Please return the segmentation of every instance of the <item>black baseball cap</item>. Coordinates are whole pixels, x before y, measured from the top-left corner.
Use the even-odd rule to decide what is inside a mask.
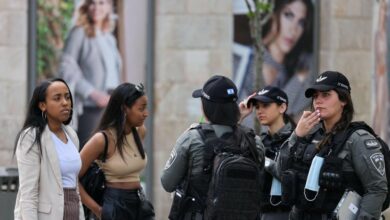
[[[350,93],[351,89],[348,79],[341,73],[336,71],[326,71],[322,73],[321,73],[315,81],[315,83],[305,91],[305,96],[308,98],[312,97],[315,91],[328,91],[334,89],[340,89],[348,91],[348,93]]]
[[[195,90],[192,94],[192,97],[197,98],[201,97],[202,98],[212,102],[222,103],[226,103],[235,102],[237,99],[237,88],[235,84],[228,78],[224,76],[219,75],[215,75],[213,76],[207,80],[202,89]]]
[[[285,92],[280,89],[280,88],[272,86],[268,86],[263,89],[256,92],[256,95],[252,97],[248,100],[248,104],[251,103],[253,103],[257,101],[264,103],[284,103],[288,104],[288,98]]]

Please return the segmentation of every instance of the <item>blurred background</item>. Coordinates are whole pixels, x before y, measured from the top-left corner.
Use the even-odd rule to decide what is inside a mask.
[[[221,74],[233,78],[240,89],[242,99],[255,89],[251,83],[253,77],[253,41],[250,36],[247,13],[248,9],[244,0],[113,0],[113,20],[116,24],[113,31],[122,60],[123,69],[120,73],[120,80],[135,83],[145,83],[149,100],[150,115],[146,123],[147,133],[144,145],[148,154],[149,162],[143,178],[148,197],[154,202],[157,219],[167,219],[171,201],[170,194],[163,191],[159,177],[176,139],[190,124],[199,120],[201,113],[199,100],[190,98],[192,91],[202,86],[205,80],[214,74]],[[300,82],[309,81],[323,70],[337,70],[347,75],[352,85],[352,95],[356,111],[355,120],[364,120],[371,124],[384,140],[388,140],[389,132],[389,105],[388,48],[389,36],[387,32],[389,23],[388,8],[388,0],[312,0],[312,16],[307,18],[311,25],[309,34],[311,39],[304,42],[306,47],[301,66],[297,65],[291,70],[293,73],[282,87],[289,91],[286,85],[294,80],[294,74],[303,68],[308,77]],[[15,171],[2,169],[16,167],[13,150],[16,133],[21,127],[33,88],[44,79],[58,75],[59,64],[66,37],[75,22],[74,18],[75,10],[82,0],[0,0],[0,129],[0,204],[12,204],[8,210],[0,205],[0,219],[9,219],[4,211],[12,211],[13,194],[7,186],[6,177],[16,176]],[[302,96],[296,95],[298,90],[292,89],[290,93],[299,97],[293,103],[302,103],[296,108],[300,111],[308,107],[307,100],[299,100]]]

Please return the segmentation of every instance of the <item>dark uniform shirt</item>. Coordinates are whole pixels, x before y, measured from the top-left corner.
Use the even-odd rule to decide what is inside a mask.
[[[262,141],[265,148],[265,156],[269,158],[274,160],[276,156],[276,155],[279,151],[282,144],[289,138],[292,133],[294,128],[291,123],[287,123],[278,131],[275,134],[271,135],[268,131],[262,132],[260,136]]]
[[[292,133],[294,128],[291,123],[287,123],[278,131],[272,135],[267,131],[262,132],[260,136],[265,148],[265,156],[271,160],[275,160],[280,150],[281,145],[289,138]],[[262,171],[262,178],[264,181],[264,185],[262,198],[261,211],[263,213],[272,213],[287,212],[292,208],[281,204],[275,205],[270,205],[270,192],[272,184],[272,178],[273,178],[272,174],[266,171]],[[275,219],[274,215],[271,217]]]

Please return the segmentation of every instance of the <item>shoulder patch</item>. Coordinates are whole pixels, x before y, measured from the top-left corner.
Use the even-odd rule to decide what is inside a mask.
[[[364,143],[367,149],[375,149],[379,147],[380,147],[380,146],[379,142],[375,139],[367,139],[369,140],[365,140]]]
[[[169,169],[175,160],[177,156],[177,153],[175,149],[171,152],[171,154],[168,160],[165,165],[164,169]]]
[[[190,129],[194,129],[198,127],[199,126],[201,125],[198,123],[192,123],[189,128]]]
[[[375,153],[370,156],[370,159],[373,165],[377,171],[380,175],[384,176],[385,172],[385,164],[384,157],[382,153]]]
[[[361,129],[357,130],[354,132],[356,133],[360,136],[369,135],[370,133],[368,131]]]

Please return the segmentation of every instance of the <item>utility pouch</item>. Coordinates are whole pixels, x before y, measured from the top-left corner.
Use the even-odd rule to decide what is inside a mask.
[[[296,171],[292,170],[287,170],[283,172],[281,178],[282,198],[282,204],[285,205],[290,206],[294,205],[296,200],[297,194],[297,176]]]
[[[190,176],[192,169],[193,162],[192,158],[189,162],[189,166],[186,179],[180,187],[177,187],[175,191],[173,196],[173,200],[170,211],[168,217],[169,220],[181,220],[184,216],[184,215],[188,208],[191,204],[189,204],[189,201],[193,202],[196,200],[192,197],[189,197],[187,194],[189,186]]]
[[[339,220],[353,220],[357,219],[360,207],[361,197],[359,194],[354,191],[352,191],[346,190],[344,194],[341,198],[338,204],[332,214],[332,219]]]
[[[343,160],[342,159],[335,156],[329,156],[325,158],[324,163],[320,172],[319,183],[320,187],[325,188],[329,190],[339,190],[343,188],[344,184],[342,176],[342,164]]]
[[[179,188],[175,191],[172,204],[169,214],[168,218],[171,220],[179,220],[183,218],[185,212],[187,211],[188,207],[188,202],[191,201],[192,198],[186,196],[184,190],[183,190]]]

